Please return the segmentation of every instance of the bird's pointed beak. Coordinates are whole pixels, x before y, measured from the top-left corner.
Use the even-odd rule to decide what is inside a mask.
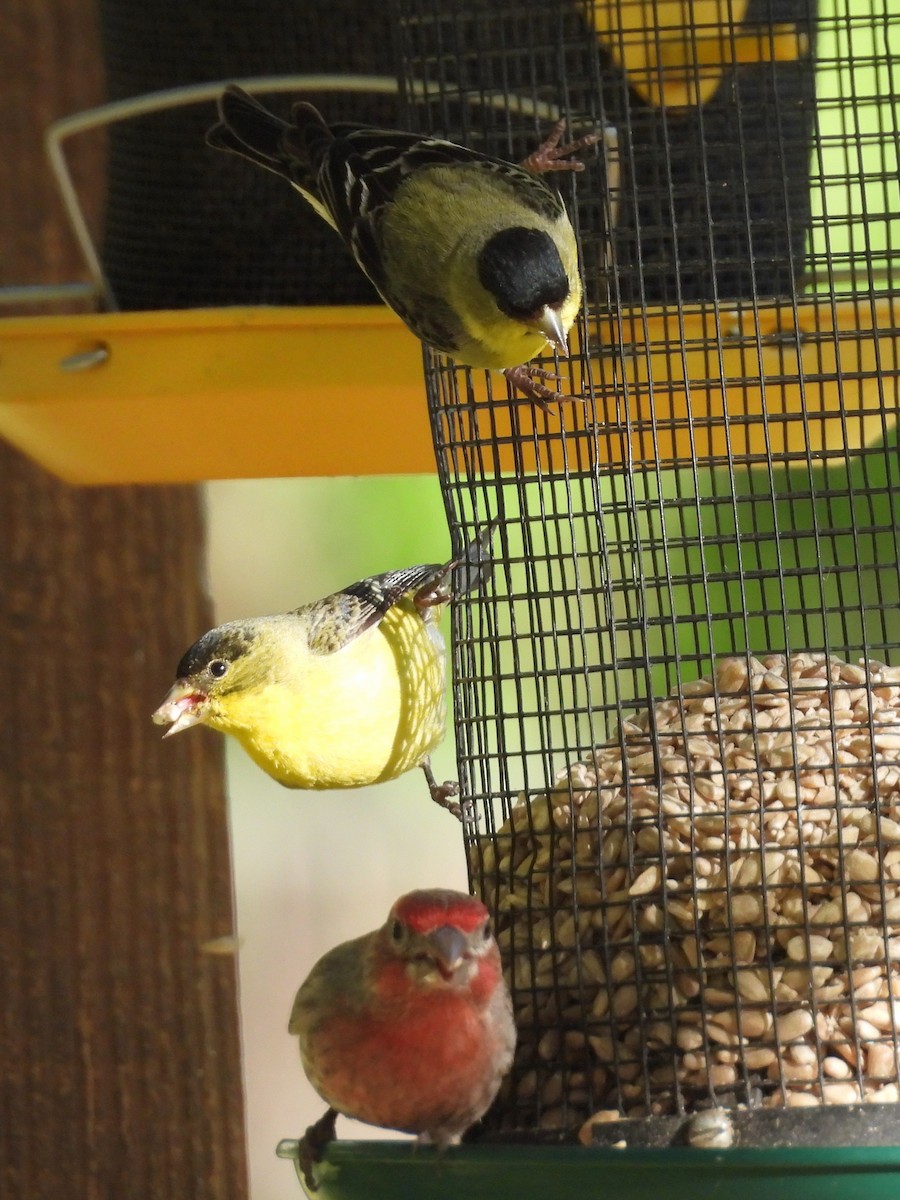
[[[427,937],[442,974],[447,978],[452,977],[465,960],[469,946],[467,937],[461,930],[454,926],[446,925],[433,930]]]
[[[203,719],[203,707],[207,699],[206,695],[195,688],[186,680],[178,680],[172,687],[159,707],[152,715],[153,722],[159,725],[171,725],[163,736],[168,737],[200,723]]]
[[[558,351],[562,355],[568,355],[568,349],[566,333],[559,312],[546,304],[535,323],[536,327]]]

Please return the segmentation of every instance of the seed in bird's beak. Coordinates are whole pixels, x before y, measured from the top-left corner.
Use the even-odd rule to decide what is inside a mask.
[[[549,342],[563,355],[568,355],[566,332],[563,326],[559,313],[549,306],[545,306],[535,323],[538,330],[543,333]]]
[[[170,690],[162,704],[152,715],[152,720],[159,725],[169,724],[170,727],[163,736],[168,737],[202,722],[202,706],[208,697],[192,687],[184,681],[177,681]]]
[[[468,941],[464,933],[455,926],[446,925],[438,928],[428,935],[428,939],[442,974],[448,979],[459,968],[465,958],[468,947]]]

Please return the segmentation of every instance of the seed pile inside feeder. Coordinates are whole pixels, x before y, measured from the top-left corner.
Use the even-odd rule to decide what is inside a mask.
[[[509,972],[520,1033],[517,1061],[501,1101],[501,1124],[518,1127],[572,1128],[599,1109],[630,1116],[689,1111],[710,1103],[796,1106],[900,1099],[895,1029],[900,1025],[900,669],[873,662],[852,664],[819,654],[722,659],[714,673],[625,721],[614,739],[559,775],[552,792],[520,800],[499,833],[472,846],[472,869],[492,907]]]

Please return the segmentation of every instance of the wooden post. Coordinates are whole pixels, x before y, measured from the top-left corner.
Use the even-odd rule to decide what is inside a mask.
[[[0,443],[0,1063],[0,1194],[12,1198],[245,1198],[247,1193],[234,957],[204,951],[204,945],[233,931],[233,913],[221,742],[203,734],[163,744],[148,715],[162,697],[180,653],[211,620],[202,585],[203,526],[196,489],[183,487],[82,490],[62,485]],[[0,45],[4,98],[0,122],[0,285],[73,280],[82,273],[42,156],[41,133],[50,119],[103,102],[95,8],[90,0],[9,0]],[[82,163],[81,180],[95,214],[102,198],[102,162],[96,153]]]

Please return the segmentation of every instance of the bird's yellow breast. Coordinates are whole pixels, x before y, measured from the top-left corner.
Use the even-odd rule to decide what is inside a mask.
[[[396,604],[379,624],[331,655],[312,654],[302,639],[281,640],[265,681],[222,697],[207,719],[210,725],[236,737],[259,766],[285,786],[308,789],[357,787],[392,779],[420,764],[442,739],[445,726],[445,657],[443,643],[434,621],[426,622],[408,599]]]
[[[478,253],[491,236],[515,225],[547,232],[557,247],[572,289],[560,315],[566,330],[572,323],[580,305],[581,291],[575,233],[564,211],[554,219],[540,214],[524,203],[509,179],[478,166],[451,165],[423,168],[411,174],[386,210],[381,229],[385,267],[393,287],[393,296],[410,315],[426,314],[453,336],[455,348],[430,343],[452,355],[458,363],[476,368],[499,369],[520,365],[541,352],[548,342],[544,334],[504,315],[478,278]],[[477,224],[471,221],[472,212],[479,214]]]

